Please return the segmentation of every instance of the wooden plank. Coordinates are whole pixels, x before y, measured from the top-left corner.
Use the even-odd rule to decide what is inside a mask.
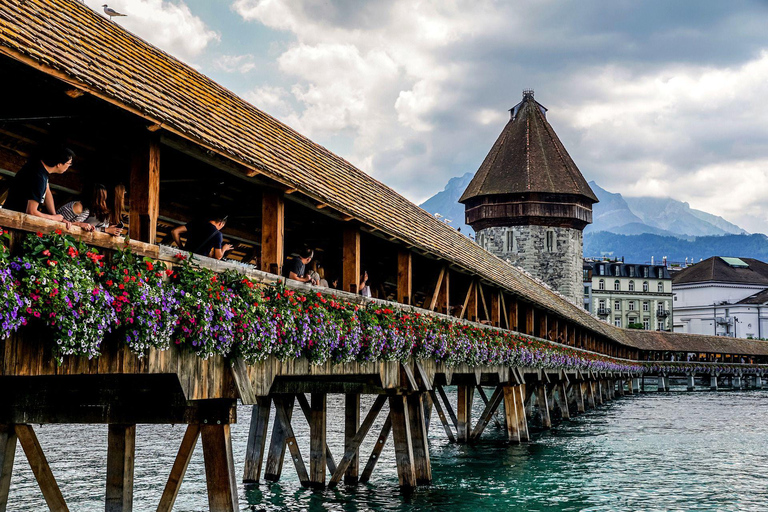
[[[48,507],[51,512],[65,512],[69,510],[66,504],[37,438],[32,426],[24,424],[18,424],[14,426],[16,436],[24,451]]]
[[[387,399],[386,395],[378,395],[362,424],[358,430],[357,428],[354,434],[345,445],[345,452],[330,480],[329,485],[336,485],[340,482],[341,478],[348,470],[352,462],[357,456],[361,444],[367,435]],[[358,409],[358,420],[359,418],[359,407]]]
[[[539,414],[541,422],[543,428],[551,428],[552,425],[549,410],[549,405],[547,397],[547,387],[545,383],[541,382],[537,384],[535,389]]]
[[[509,304],[508,317],[509,329],[519,331],[519,304],[518,300],[514,298],[510,298]]]
[[[479,438],[495,413],[503,398],[503,386],[499,385],[496,388],[493,394],[487,403],[485,408],[473,430],[470,436],[471,441]]]
[[[509,442],[520,442],[519,422],[517,416],[517,408],[516,399],[517,397],[516,386],[504,385],[503,388],[503,394],[507,434]]]
[[[209,511],[226,512],[234,512],[239,511],[237,486],[236,482],[229,424],[216,425],[204,423],[201,427],[201,432],[209,506]]]
[[[458,401],[457,406],[457,419],[458,423],[457,432],[457,442],[464,443],[469,442],[471,430],[471,416],[474,391],[474,387],[467,385],[459,385],[457,388]]]
[[[471,281],[465,297],[459,317],[459,319],[467,318],[471,320],[467,313],[467,309],[469,305],[473,290],[475,286],[475,281]],[[476,300],[474,305],[476,306]]]
[[[108,430],[107,476],[106,481],[106,502],[105,511],[110,512],[131,512],[133,503],[133,490],[136,425],[129,425],[109,424]]]
[[[525,334],[534,335],[534,309],[531,305],[527,305],[526,307],[525,330]]]
[[[131,166],[129,195],[130,193],[129,231],[131,239],[151,243],[155,243],[159,210],[160,162],[160,146],[156,138],[153,137],[136,145],[136,149],[132,157]]]
[[[444,272],[442,285],[439,290],[436,310],[441,313],[451,315],[450,298],[450,271],[447,266],[443,268]]]
[[[490,321],[491,317],[489,311],[482,285],[478,280],[477,285],[477,289],[480,296],[484,314],[484,319]]]
[[[458,431],[458,421],[457,417],[452,408],[449,400],[442,386],[435,386],[435,387],[439,394],[443,402],[444,407],[452,421],[455,429]]]
[[[505,298],[504,299],[505,294],[503,292],[499,294],[500,302],[500,306],[504,323],[504,328],[509,329],[514,329],[510,325],[509,320],[508,311]]]
[[[434,390],[429,391],[433,406],[437,412],[439,418],[448,438],[451,443],[455,443],[456,441],[451,427],[447,419],[444,411],[436,394]]]
[[[446,268],[445,266],[440,269],[437,279],[435,288],[431,298],[428,304],[428,309],[431,311],[435,311],[440,297],[440,293],[442,288],[442,283],[446,273]]]
[[[303,414],[308,423],[311,424],[311,408],[309,402],[306,397],[303,393],[299,393],[295,396],[300,405]],[[330,449],[326,442],[326,464],[329,471],[332,474],[336,471],[336,466],[334,458]]]
[[[417,485],[429,485],[432,481],[431,465],[429,453],[428,437],[423,398],[425,393],[418,393],[407,396],[408,412],[412,444],[414,471]]]
[[[285,258],[284,247],[285,223],[285,205],[283,193],[275,190],[265,189],[262,193],[261,248],[261,260],[260,267],[262,271],[275,273],[281,276]]]
[[[349,292],[358,293],[358,286],[361,275],[360,250],[360,231],[358,227],[346,227],[343,232],[342,289]]]
[[[17,438],[13,426],[5,425],[0,425],[0,512],[6,512],[16,450],[17,442]]]
[[[258,483],[261,474],[267,435],[272,399],[269,397],[256,397],[256,403],[252,408],[251,419],[244,466],[243,483]]]
[[[345,425],[344,429],[345,439],[345,453],[353,448],[353,441],[357,433],[360,421],[360,393],[347,393],[345,396]],[[356,484],[359,478],[359,447],[355,447],[353,455],[346,470],[344,479],[346,484]],[[333,476],[336,472],[335,470],[330,472]]]
[[[258,400],[252,383],[249,377],[247,367],[242,358],[233,358],[230,366],[241,402],[245,405],[257,404]]]
[[[285,433],[285,444],[288,448],[299,478],[301,485],[306,487],[310,485],[309,476],[298,446],[294,432],[291,425],[291,419],[288,413],[288,405],[287,401],[275,399],[276,419],[280,424],[282,429]]]
[[[403,304],[412,305],[412,253],[407,250],[399,250],[398,255],[397,282],[397,302]]]
[[[200,424],[189,424],[185,433],[165,487],[156,512],[171,512],[177,498],[180,488],[182,482],[191,459],[200,434]]]
[[[497,289],[492,289],[490,296],[490,317],[489,319],[492,325],[496,327],[501,327],[501,303],[500,298],[501,292]]]
[[[476,281],[474,281],[468,293],[468,299],[465,301],[466,305],[464,309],[466,311],[465,318],[471,321],[478,321],[478,289],[479,283]]]
[[[402,488],[412,488],[416,486],[416,480],[410,423],[408,409],[405,396],[389,396],[390,408],[390,417],[392,421],[392,430],[395,449],[395,454],[399,483]]]
[[[281,475],[285,453],[287,433],[281,422],[276,420],[273,425],[272,434],[266,464],[264,471],[264,479],[271,481],[278,481]],[[274,401],[276,408],[278,402],[283,403],[289,422],[292,416],[295,398],[293,396],[287,397],[274,396]]]
[[[327,445],[326,440],[327,396],[325,393],[311,393],[311,400],[310,431],[310,455],[309,482],[311,486],[318,487],[324,487],[326,479],[326,449]]]
[[[516,385],[517,394],[515,398],[517,408],[518,428],[521,442],[526,441],[530,441],[530,437],[526,415],[525,404],[526,384],[522,384],[517,386]]]
[[[392,428],[392,423],[391,414],[389,414],[381,430],[381,431],[359,480],[360,483],[365,483],[369,481],[376,464],[380,458],[381,453],[387,441]]]

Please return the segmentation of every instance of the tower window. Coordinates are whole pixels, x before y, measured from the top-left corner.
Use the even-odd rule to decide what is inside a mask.
[[[480,247],[485,248],[485,244],[486,238],[484,234],[482,233],[481,233],[477,235],[477,242]]]
[[[514,231],[510,230],[506,231],[505,250],[507,252],[516,252],[515,241]]]
[[[553,230],[548,230],[546,233],[546,248],[547,252],[554,252],[555,248],[555,234]]]

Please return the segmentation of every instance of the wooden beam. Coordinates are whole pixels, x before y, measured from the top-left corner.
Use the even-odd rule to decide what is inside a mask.
[[[369,481],[376,464],[380,458],[381,453],[387,441],[392,428],[392,423],[391,414],[389,414],[383,426],[369,458],[359,480],[360,483],[365,483]]]
[[[478,280],[477,284],[477,288],[480,296],[483,309],[484,315],[485,320],[490,321],[490,315],[489,311],[482,285]]]
[[[437,304],[436,311],[445,314],[451,314],[450,297],[450,271],[448,267],[444,265],[444,272],[442,285],[440,288]]]
[[[412,305],[412,252],[405,250],[399,250],[398,255],[397,284],[397,302],[403,304]]]
[[[130,199],[129,226],[130,239],[136,240],[154,244],[157,230],[157,220],[159,212],[160,155],[160,145],[154,137],[139,143],[132,157],[131,166],[129,195]]]
[[[243,479],[243,483],[258,483],[261,473],[268,430],[268,426],[272,401],[270,397],[256,397],[256,403],[252,409],[251,419],[245,459]]]
[[[490,317],[489,319],[492,325],[496,327],[501,327],[501,310],[500,291],[496,289],[491,290],[490,305]]]
[[[106,502],[105,511],[110,512],[131,512],[133,503],[133,490],[136,425],[125,425],[109,424],[108,430],[107,474],[106,485]]]
[[[457,388],[458,401],[457,406],[457,420],[458,424],[457,433],[457,441],[464,444],[470,440],[471,428],[472,408],[474,393],[474,386],[468,385],[459,385]]]
[[[231,441],[230,424],[215,425],[211,424],[203,424],[201,428],[201,432],[209,506],[209,511],[234,512],[239,511],[238,495]]]
[[[526,305],[525,310],[525,334],[534,335],[534,308],[530,305]]]
[[[548,316],[546,312],[540,309],[539,318],[539,331],[538,333],[540,338],[548,339]]]
[[[5,425],[0,425],[0,512],[6,512],[16,450],[17,444],[17,438],[13,426]]]
[[[454,428],[458,431],[458,419],[442,386],[435,386],[435,387],[441,398],[446,411],[447,411],[453,423]]]
[[[446,434],[448,438],[451,443],[455,443],[456,440],[451,427],[447,420],[445,413],[441,404],[434,390],[429,391],[430,396],[433,406],[437,412],[439,418]]]
[[[345,447],[345,452],[330,480],[329,485],[335,485],[339,483],[342,477],[349,468],[352,462],[357,456],[361,443],[365,438],[387,399],[386,395],[378,395],[361,426],[349,440]]]
[[[300,405],[303,414],[308,424],[311,425],[311,406],[304,393],[299,393],[295,395]],[[332,474],[336,471],[336,465],[331,451],[326,442],[325,450],[326,452],[326,463],[328,470]]]
[[[285,453],[287,432],[283,427],[282,423],[276,419],[274,423],[271,438],[266,464],[264,471],[264,479],[270,481],[278,481],[281,475]],[[291,396],[287,398],[276,396],[274,400],[276,407],[278,401],[284,402],[284,406],[289,422],[292,415],[295,400],[295,396]]]
[[[431,297],[426,305],[427,309],[431,311],[435,311],[438,306],[438,302],[440,298],[440,293],[442,288],[442,284],[445,277],[447,269],[444,265],[440,270],[437,279],[435,287]]]
[[[528,426],[525,407],[526,384],[523,384],[516,386],[517,392],[515,399],[517,408],[518,428],[521,442],[530,440],[530,436]]]
[[[407,396],[408,416],[410,423],[410,428],[412,444],[414,471],[417,485],[426,485],[431,484],[432,480],[431,465],[429,453],[428,435],[424,410],[423,393],[416,393]]]
[[[504,322],[505,328],[510,330],[515,328],[510,326],[509,317],[509,311],[504,297],[505,295],[503,292],[499,294],[500,302],[501,314],[503,318]]]
[[[543,382],[536,383],[536,397],[541,423],[543,428],[549,429],[552,425],[549,410],[549,405],[547,397],[547,385]]]
[[[344,228],[343,237],[343,259],[342,264],[343,268],[342,285],[342,290],[354,293],[358,293],[359,280],[361,276],[361,265],[360,260],[361,256],[360,231],[357,226]]]
[[[24,424],[18,424],[14,426],[16,436],[24,451],[48,507],[51,512],[68,512],[68,508],[66,504],[37,438],[32,426]]]
[[[156,512],[172,512],[180,487],[191,459],[200,434],[200,424],[189,424],[186,431],[172,468]]]
[[[520,443],[519,422],[517,416],[517,404],[516,406],[517,393],[516,386],[507,385],[503,385],[503,394],[505,414],[506,426],[508,441]]]
[[[345,396],[345,427],[344,431],[345,437],[345,453],[352,448],[354,439],[357,433],[360,421],[360,393],[347,393]],[[359,476],[359,445],[354,451],[354,455],[351,459],[344,478],[346,484],[354,484],[358,482]]]
[[[319,203],[321,204],[317,204],[316,207],[318,209],[323,209],[329,206],[329,204],[325,203]]]
[[[288,401],[275,399],[276,417],[276,421],[280,423],[281,428],[285,433],[285,443],[291,453],[291,457],[294,463],[297,473],[301,485],[306,487],[310,485],[309,475],[300,452],[294,432],[291,425],[291,419],[288,413]]]
[[[262,196],[261,261],[260,267],[262,271],[281,275],[285,257],[284,248],[285,218],[285,205],[283,195],[279,192],[271,190],[263,190]]]
[[[395,447],[395,455],[400,486],[404,488],[412,488],[417,486],[416,480],[409,414],[406,397],[401,395],[389,397],[390,405],[390,416],[392,423],[393,438]]]
[[[508,318],[509,328],[512,330],[519,331],[519,301],[515,298],[510,298],[509,305],[508,314]]]
[[[327,395],[324,393],[311,393],[310,439],[310,461],[309,480],[311,486],[318,487],[324,487],[326,479],[326,435]]]
[[[485,408],[473,430],[470,436],[470,440],[475,440],[479,438],[486,427],[493,417],[499,405],[501,404],[504,394],[503,390],[505,386],[499,385],[496,388],[493,394],[487,403]]]

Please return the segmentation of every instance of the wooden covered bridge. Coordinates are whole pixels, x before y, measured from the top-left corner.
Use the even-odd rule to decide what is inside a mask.
[[[768,346],[760,342],[625,330],[608,325],[491,254],[390,189],[194,70],[73,0],[1,0],[0,9],[0,91],[0,190],[45,141],[62,140],[78,154],[71,171],[50,179],[59,206],[77,194],[87,181],[128,185],[130,248],[137,254],[174,266],[176,251],[160,245],[171,230],[208,207],[230,213],[224,237],[236,247],[227,263],[200,258],[200,264],[221,271],[233,269],[265,285],[280,281],[285,258],[305,247],[312,247],[330,275],[338,277],[341,290],[319,290],[350,301],[384,300],[388,306],[414,308],[426,314],[494,329],[513,331],[565,346],[586,357],[597,355],[638,368],[648,361],[685,361],[694,353],[698,366],[659,367],[656,373],[711,372],[734,365],[760,370],[759,364],[768,362]],[[393,440],[401,485],[407,487],[431,482],[426,426],[433,415],[451,439],[463,443],[477,440],[502,404],[509,441],[529,441],[529,420],[548,428],[553,414],[566,418],[620,394],[637,392],[639,372],[585,372],[573,369],[539,369],[522,366],[449,366],[433,360],[384,361],[313,365],[303,358],[282,361],[272,358],[253,365],[216,356],[204,360],[180,346],[140,357],[115,339],[104,343],[97,359],[69,356],[57,365],[48,332],[28,325],[0,343],[0,512],[6,508],[17,441],[21,444],[51,510],[68,510],[31,425],[51,423],[107,423],[109,440],[106,510],[124,511],[132,508],[133,456],[136,423],[189,424],[158,510],[171,510],[198,437],[202,438],[211,510],[237,510],[237,487],[229,431],[239,401],[254,405],[243,480],[279,479],[287,449],[303,484],[321,485],[368,480],[389,435]],[[345,453],[335,459],[326,446],[326,396],[331,392],[345,395]],[[0,226],[12,232],[11,250],[18,255],[26,233],[60,230],[63,225],[21,213],[0,210]],[[108,254],[123,245],[122,239],[72,228],[71,234]],[[358,449],[385,405],[388,416],[372,455],[360,454]],[[299,416],[310,422],[310,454],[300,454],[291,425]],[[371,276],[375,299],[363,299],[354,292],[363,269]],[[377,395],[369,412],[361,415],[360,394]],[[473,400],[486,402],[482,416],[471,418]],[[443,386],[457,386],[457,403],[450,404]],[[290,288],[307,291],[308,286],[287,282]],[[272,413],[275,418],[273,432],[266,430]]]

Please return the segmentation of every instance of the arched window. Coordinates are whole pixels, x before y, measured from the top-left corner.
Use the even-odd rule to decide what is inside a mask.
[[[605,281],[606,280],[600,279],[598,283],[598,289],[601,290],[605,290]]]
[[[643,292],[648,292],[649,290],[649,284],[646,280],[646,282],[643,282]]]
[[[615,291],[619,291],[620,289],[620,282],[619,280],[615,280],[614,283],[614,289]]]
[[[629,291],[635,291],[635,285],[634,281],[629,281],[629,283],[628,287]]]
[[[663,282],[659,282],[658,285],[658,292],[663,293],[664,291],[664,286]]]

